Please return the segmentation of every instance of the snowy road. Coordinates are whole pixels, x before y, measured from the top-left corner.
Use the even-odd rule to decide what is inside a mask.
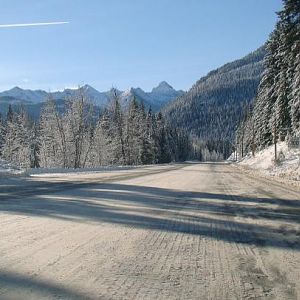
[[[112,172],[59,177],[27,179],[17,178],[0,182],[0,300],[15,299],[190,299],[300,299],[300,199],[299,192],[270,181],[249,177],[230,165],[221,163],[210,163],[151,167]]]

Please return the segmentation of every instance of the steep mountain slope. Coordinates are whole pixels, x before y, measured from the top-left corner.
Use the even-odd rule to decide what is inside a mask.
[[[242,115],[244,108],[253,100],[256,95],[263,69],[263,60],[265,53],[264,47],[262,47],[243,58],[225,65],[218,69],[211,72],[206,76],[200,79],[188,92],[164,107],[163,112],[173,126],[187,129],[192,134],[197,137],[207,146],[210,151],[215,150],[224,154],[225,157],[229,155],[231,150],[231,143],[234,139],[234,133]]]

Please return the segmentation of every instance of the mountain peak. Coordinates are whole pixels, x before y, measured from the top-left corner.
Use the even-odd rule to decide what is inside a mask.
[[[85,90],[97,90],[91,86],[87,84],[85,84],[85,85],[81,87]]]
[[[163,81],[159,83],[158,87],[168,87],[173,89],[174,88],[165,81]]]
[[[163,82],[160,82],[158,86],[152,89],[152,93],[155,92],[153,93],[161,92],[165,92],[174,91],[174,88],[165,81],[161,81]]]
[[[145,93],[144,90],[143,90],[139,87],[135,88],[133,88],[133,91]]]
[[[21,87],[16,86],[12,88],[8,91],[23,91],[23,89],[19,88]]]

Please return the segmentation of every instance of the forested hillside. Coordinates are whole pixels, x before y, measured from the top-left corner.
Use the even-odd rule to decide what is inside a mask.
[[[260,49],[239,60],[229,63],[218,69],[211,72],[206,76],[202,78],[185,94],[169,104],[163,109],[163,113],[172,126],[182,128],[190,132],[194,137],[195,157],[201,159],[216,159],[225,158],[229,156],[232,149],[232,144],[234,140],[235,132],[245,109],[253,100],[256,95],[263,68],[263,59],[266,51],[263,46]]]
[[[250,151],[255,152],[255,150],[264,148],[279,140],[286,140],[300,135],[300,0],[284,0],[284,8],[279,14],[279,20],[266,45],[265,70],[259,88],[258,95],[255,101],[253,109],[249,109],[248,113],[237,131],[237,142],[239,145],[239,150],[242,155]]]
[[[53,167],[72,168],[93,167],[109,165],[131,165],[161,163],[165,163],[187,159],[190,152],[190,143],[188,135],[182,130],[177,130],[167,125],[161,113],[153,114],[151,110],[146,111],[145,107],[134,98],[126,108],[122,108],[117,94],[101,114],[95,114],[94,107],[83,92],[79,95],[75,96],[64,103],[65,108],[58,108],[54,100],[50,99],[44,104],[39,121],[35,122],[31,120],[25,110],[14,111],[10,105],[6,118],[0,118],[0,157],[18,166],[25,167]]]

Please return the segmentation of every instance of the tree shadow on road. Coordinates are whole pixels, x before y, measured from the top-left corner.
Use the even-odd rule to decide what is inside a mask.
[[[32,299],[33,295],[37,299],[52,299],[55,294],[55,299],[86,300],[93,300],[85,295],[70,289],[66,288],[62,285],[58,285],[47,281],[35,278],[30,276],[18,274],[12,272],[8,272],[0,271],[0,287],[4,286],[12,291],[18,296],[14,299]],[[0,292],[0,300],[6,300],[5,295],[1,294],[1,289]],[[9,297],[7,300],[13,298]]]
[[[52,218],[76,222],[111,223],[140,228],[203,236],[228,242],[283,248],[291,248],[300,251],[300,234],[299,230],[300,218],[300,201],[295,199],[282,199],[260,198],[214,193],[188,192],[159,188],[112,183],[79,184],[75,190],[73,185],[66,185],[66,189],[60,188],[61,193],[54,193],[46,189],[39,191],[39,195],[28,195],[23,199],[10,199],[6,201],[0,201],[0,212]],[[271,221],[276,221],[278,226],[273,226]]]

